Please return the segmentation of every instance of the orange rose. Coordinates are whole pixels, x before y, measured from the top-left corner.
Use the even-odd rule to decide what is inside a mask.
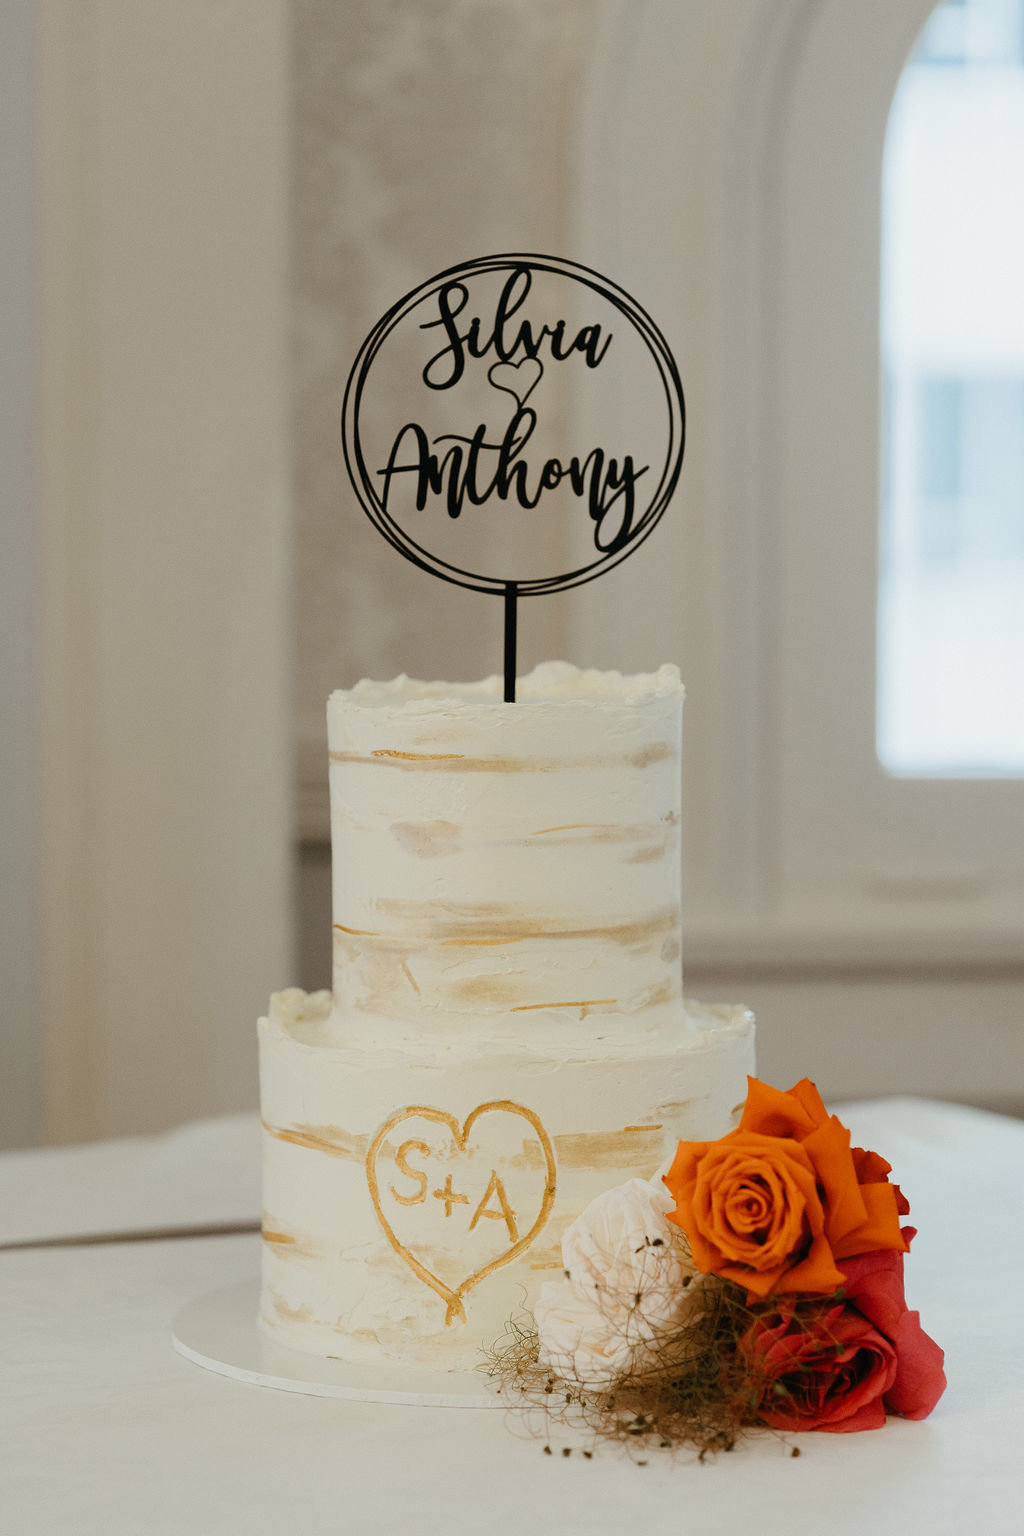
[[[805,1079],[787,1094],[751,1078],[744,1112],[737,1129],[714,1143],[680,1143],[665,1183],[677,1203],[670,1218],[685,1231],[699,1269],[737,1282],[758,1298],[774,1292],[832,1293],[844,1284],[836,1260],[878,1250],[906,1250],[898,1218],[909,1209],[898,1188],[886,1180],[891,1166],[875,1153],[851,1148],[849,1130],[827,1113],[814,1085]]]

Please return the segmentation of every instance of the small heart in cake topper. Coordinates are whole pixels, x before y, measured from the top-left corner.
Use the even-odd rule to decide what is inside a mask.
[[[375,1213],[391,1247],[422,1283],[434,1291],[446,1303],[445,1325],[467,1320],[463,1299],[473,1287],[526,1252],[546,1224],[556,1195],[556,1166],[552,1142],[536,1113],[507,1099],[477,1105],[460,1125],[456,1116],[434,1107],[408,1106],[395,1112],[380,1128],[366,1154],[366,1178]],[[392,1135],[401,1126],[406,1132],[400,1139]],[[524,1139],[524,1121],[532,1135]]]
[[[493,387],[511,394],[522,408],[543,375],[543,366],[538,358],[529,356],[516,363],[506,361],[495,363],[488,369],[487,378]]]

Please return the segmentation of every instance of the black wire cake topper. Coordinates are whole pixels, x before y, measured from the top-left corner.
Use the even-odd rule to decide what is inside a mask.
[[[469,261],[441,272],[391,306],[365,340],[349,374],[342,411],[342,439],[348,473],[362,508],[390,544],[415,565],[451,583],[504,598],[504,698],[515,700],[518,598],[566,590],[606,573],[640,546],[660,519],[677,485],[685,445],[685,403],[677,366],[658,326],[624,290],[586,266],[549,256],[506,254]],[[538,509],[544,516],[541,532],[516,544],[517,575],[494,575],[469,566],[488,562],[507,537],[510,512],[526,521]],[[609,446],[597,446],[584,435],[596,412],[616,438]],[[573,569],[561,569],[568,559],[587,529],[587,557]],[[416,419],[400,419],[409,413],[410,383],[418,389]]]

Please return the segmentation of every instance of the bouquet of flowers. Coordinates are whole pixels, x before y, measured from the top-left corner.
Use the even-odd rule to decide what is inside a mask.
[[[692,1443],[702,1450],[731,1449],[742,1432],[759,1425],[785,1431],[844,1432],[881,1427],[889,1413],[917,1420],[929,1414],[944,1390],[943,1354],[905,1302],[902,1268],[916,1229],[900,1223],[910,1208],[882,1156],[851,1145],[850,1132],[826,1110],[814,1085],[806,1079],[785,1093],[752,1078],[739,1127],[715,1142],[681,1142],[662,1184],[636,1179],[595,1199],[563,1236],[563,1277],[544,1286],[535,1308],[535,1332],[518,1329],[510,1346],[495,1355],[494,1372],[532,1396],[580,1411],[591,1426],[618,1439],[655,1437],[662,1445]]]

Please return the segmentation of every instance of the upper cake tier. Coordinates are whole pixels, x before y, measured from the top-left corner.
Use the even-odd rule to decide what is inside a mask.
[[[397,1038],[483,1027],[487,1038],[630,1040],[687,1030],[682,998],[679,829],[682,686],[675,666],[632,678],[548,662],[517,682],[517,703],[503,703],[500,679],[463,685],[421,683],[404,678],[332,694],[328,707],[333,865],[334,987],[338,1022]]]

